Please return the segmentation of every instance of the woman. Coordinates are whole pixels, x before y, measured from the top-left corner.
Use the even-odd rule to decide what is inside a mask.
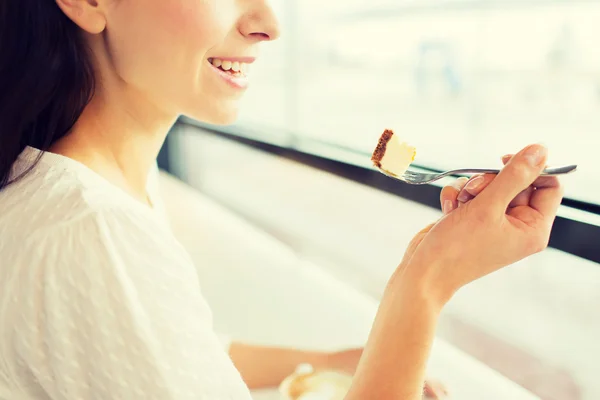
[[[230,123],[236,115],[238,101],[247,86],[246,68],[256,58],[258,44],[279,37],[277,21],[265,0],[1,0],[0,11],[0,293],[0,399],[250,399],[244,379],[255,386],[274,384],[296,362],[311,357],[351,370],[361,351],[322,357],[317,354],[285,353],[290,365],[280,364],[284,350],[232,346],[230,359],[212,329],[211,314],[201,294],[191,259],[172,236],[146,183],[169,127],[181,113],[212,123]],[[514,156],[497,177],[483,176],[464,189],[464,180],[442,192],[444,217],[417,234],[389,282],[347,399],[420,399],[425,369],[439,311],[458,289],[468,283],[544,248],[563,192],[556,178],[538,178],[547,158],[545,148],[533,145]],[[262,354],[260,369],[247,366],[255,354]],[[257,370],[275,373],[256,376]]]

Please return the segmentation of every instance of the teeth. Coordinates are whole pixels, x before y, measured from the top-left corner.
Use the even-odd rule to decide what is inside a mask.
[[[230,70],[232,65],[233,64],[229,61],[222,61],[222,63],[221,68],[226,71]]]
[[[231,71],[232,73],[236,73],[247,74],[249,70],[249,64],[243,62],[223,60],[215,58],[208,59],[212,65],[225,71]]]

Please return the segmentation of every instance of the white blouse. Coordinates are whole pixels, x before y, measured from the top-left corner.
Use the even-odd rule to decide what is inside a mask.
[[[80,163],[55,154],[45,153],[33,170],[15,183],[0,191],[0,400],[52,399],[57,400],[134,399],[179,400],[250,400],[250,393],[213,330],[211,312],[201,293],[195,267],[187,253],[174,237],[160,209],[160,202],[150,180],[149,191],[156,209],[146,206]],[[14,165],[12,173],[15,177],[28,168],[41,152],[28,147]]]

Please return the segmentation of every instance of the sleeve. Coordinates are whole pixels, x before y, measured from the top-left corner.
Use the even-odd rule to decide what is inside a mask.
[[[218,337],[223,349],[224,349],[227,354],[229,354],[230,349],[233,342],[232,336],[223,334],[218,334]]]
[[[23,316],[17,329],[20,333],[17,346],[23,363],[52,400],[88,399],[225,400],[250,400],[249,392],[212,329],[212,315],[201,294],[195,269],[186,253],[170,235],[160,234],[161,227],[123,213],[112,212],[92,215],[51,232],[51,245],[38,246],[25,283],[36,289],[24,303]],[[46,243],[36,239],[33,243]]]

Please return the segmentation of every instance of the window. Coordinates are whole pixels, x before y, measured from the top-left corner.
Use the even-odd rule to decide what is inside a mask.
[[[277,1],[284,26],[284,41],[264,46],[265,54],[256,67],[257,75],[246,101],[240,124],[272,134],[290,134],[302,139],[312,139],[369,154],[383,128],[390,127],[418,147],[417,163],[437,169],[499,165],[499,157],[531,143],[542,142],[550,147],[552,164],[579,164],[579,171],[566,179],[568,197],[600,204],[600,186],[589,184],[596,180],[597,152],[600,142],[600,53],[597,49],[597,39],[600,35],[600,3],[593,1],[509,0],[432,1],[366,0],[340,1]]]

